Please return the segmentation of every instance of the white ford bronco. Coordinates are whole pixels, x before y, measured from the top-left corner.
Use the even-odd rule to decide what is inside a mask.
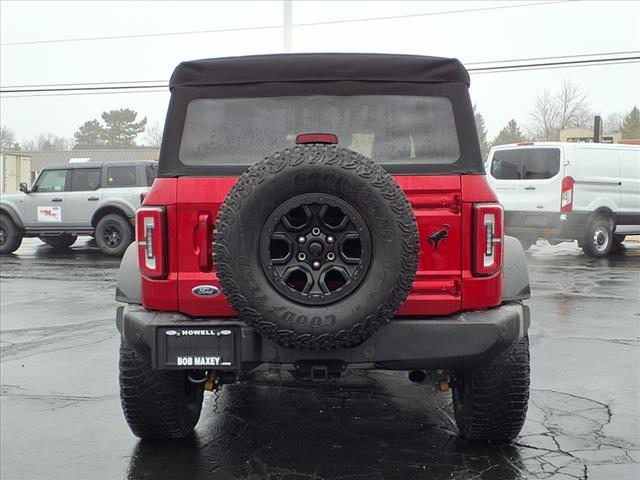
[[[58,249],[67,248],[73,244],[79,235],[93,235],[99,247],[106,255],[121,256],[132,241],[135,221],[135,213],[156,177],[157,161],[138,161],[129,163],[103,162],[72,163],[44,168],[30,189],[24,182],[20,186],[20,192],[0,195],[0,254],[10,254],[19,248],[24,237],[38,237],[44,242]]]

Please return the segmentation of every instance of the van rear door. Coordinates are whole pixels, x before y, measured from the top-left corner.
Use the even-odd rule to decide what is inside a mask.
[[[564,170],[562,155],[562,150],[558,147],[522,147],[522,169],[521,192],[519,196],[519,210],[523,212],[529,212],[560,213],[562,182]]]
[[[514,212],[519,210],[519,200],[521,188],[522,156],[522,151],[518,148],[511,149],[502,149],[493,151],[488,161],[490,167],[488,173],[488,180],[498,196],[499,200],[505,211],[512,211]]]

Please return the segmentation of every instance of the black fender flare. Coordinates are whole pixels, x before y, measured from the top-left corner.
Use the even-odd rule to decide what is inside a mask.
[[[93,215],[91,221],[91,225],[95,228],[100,218],[108,214],[115,213],[123,216],[129,220],[132,225],[135,223],[135,213],[134,209],[130,206],[123,202],[111,202],[101,206]]]
[[[24,225],[18,213],[10,204],[6,203],[2,203],[0,206],[0,213],[4,213],[8,215],[15,224],[17,226],[21,229],[23,229]]]
[[[119,270],[115,296],[116,301],[125,303],[142,305],[142,277],[138,268],[138,255],[137,242],[134,242],[129,245],[122,258]]]
[[[515,237],[504,236],[504,255],[503,268],[502,291],[502,302],[509,302],[518,301],[530,298],[530,287],[529,276],[526,257],[521,244]]]

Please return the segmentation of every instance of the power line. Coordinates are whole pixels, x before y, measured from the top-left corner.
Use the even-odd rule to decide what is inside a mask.
[[[2,87],[6,89],[31,88],[40,88],[57,87],[80,86],[105,85],[141,84],[160,83],[161,85],[166,85],[167,79],[162,80],[145,80],[123,81],[99,82],[86,82],[64,83],[42,84],[13,85],[9,86]]]
[[[3,96],[0,99],[22,98],[33,97],[47,97],[70,96],[95,95],[125,94],[138,93],[169,93],[166,87],[161,88],[140,90],[115,91],[83,92],[59,93],[46,93]]]
[[[60,83],[44,84],[28,84],[4,86],[0,93],[4,92],[9,93],[10,90],[43,88],[46,89],[58,87],[78,87],[105,86],[111,85],[118,86],[126,86],[139,84],[143,84],[142,88],[151,87],[151,83],[155,87],[166,87],[167,79],[163,80],[143,80],[121,81]],[[476,65],[493,65],[497,64],[547,60],[549,61],[562,59],[573,58],[598,57],[607,56],[633,55],[640,54],[640,50],[634,50],[630,51],[625,51],[607,52],[588,54],[580,54],[556,56],[536,57],[500,60],[493,60],[478,62],[464,62],[465,66]],[[478,69],[469,69],[469,71],[478,71]],[[610,58],[605,60],[619,60]],[[32,90],[24,90],[25,92]],[[503,66],[506,68],[510,66]]]
[[[264,30],[279,29],[284,28],[282,24],[271,25],[203,30],[138,34],[119,35],[92,37],[85,37],[39,40],[28,41],[8,42],[0,44],[1,47],[10,46],[44,44],[108,40],[142,38],[189,35]],[[303,27],[333,25],[349,23],[356,23],[402,19],[479,12],[557,4],[581,0],[556,0],[551,1],[476,8],[400,15],[362,18],[339,20],[293,24],[292,27]]]
[[[634,50],[630,51],[604,52],[601,53],[585,54],[564,55],[558,56],[536,57],[502,60],[493,60],[477,62],[465,62],[464,65],[480,65],[491,64],[506,63],[530,61],[552,60],[574,58],[595,57],[617,55],[640,54],[640,50]]]
[[[502,71],[511,71],[531,69],[551,69],[559,67],[601,65],[603,64],[608,65],[624,63],[635,63],[640,61],[640,56],[629,56],[625,57],[613,57],[598,59],[588,59],[569,61],[550,62],[513,65],[507,65],[486,67],[468,68],[469,73],[486,73]],[[94,92],[124,90],[132,91],[135,90],[146,90],[152,88],[167,88],[169,85],[157,85],[146,84],[142,85],[125,85],[103,86],[63,87],[32,89],[10,89],[0,90],[0,94],[15,93],[31,93],[84,92]],[[3,98],[13,98],[11,96]]]
[[[570,68],[577,68],[596,67],[612,65],[620,65],[638,63],[638,60],[625,60],[621,61],[613,60],[607,60],[601,63],[595,64],[574,65],[576,64],[561,64],[552,66],[532,67],[525,66],[521,68],[515,67],[506,67],[502,70],[484,70],[472,71],[470,70],[473,75],[480,74],[478,75],[486,74],[520,72],[534,71],[539,70],[550,70]]]
[[[147,84],[143,85],[128,85],[106,86],[92,86],[52,88],[30,89],[22,89],[0,90],[0,93],[16,93],[39,92],[53,92],[76,91],[92,91],[115,90],[131,90],[146,89],[156,87],[169,87],[166,83],[162,85],[151,85]]]
[[[586,66],[592,64],[601,64],[607,62],[616,62],[633,63],[640,60],[640,56],[632,56],[628,57],[609,58],[599,59],[593,59],[569,61],[537,63],[530,64],[510,65],[486,67],[471,68],[467,70],[470,72],[485,72],[516,69],[523,69],[535,67],[539,67],[548,68],[556,66],[567,66],[571,65],[580,66]]]

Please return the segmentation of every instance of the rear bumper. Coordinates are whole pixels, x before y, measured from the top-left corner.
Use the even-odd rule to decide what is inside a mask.
[[[486,364],[524,336],[530,324],[529,308],[519,303],[509,303],[484,311],[464,312],[453,316],[422,319],[394,319],[362,344],[350,348],[328,351],[308,351],[285,348],[261,336],[251,327],[235,319],[197,319],[176,313],[149,311],[137,306],[121,306],[117,308],[116,324],[123,339],[151,364],[153,368],[180,368],[164,366],[162,342],[166,328],[219,328],[232,329],[235,333],[235,359],[234,366],[220,369],[242,371],[250,370],[262,364],[283,364],[339,362],[346,366],[395,370],[468,368]]]
[[[572,240],[580,238],[589,221],[590,216],[590,212],[572,212],[568,213],[548,212],[505,211],[505,223],[506,233],[516,237],[543,238],[561,240]]]

